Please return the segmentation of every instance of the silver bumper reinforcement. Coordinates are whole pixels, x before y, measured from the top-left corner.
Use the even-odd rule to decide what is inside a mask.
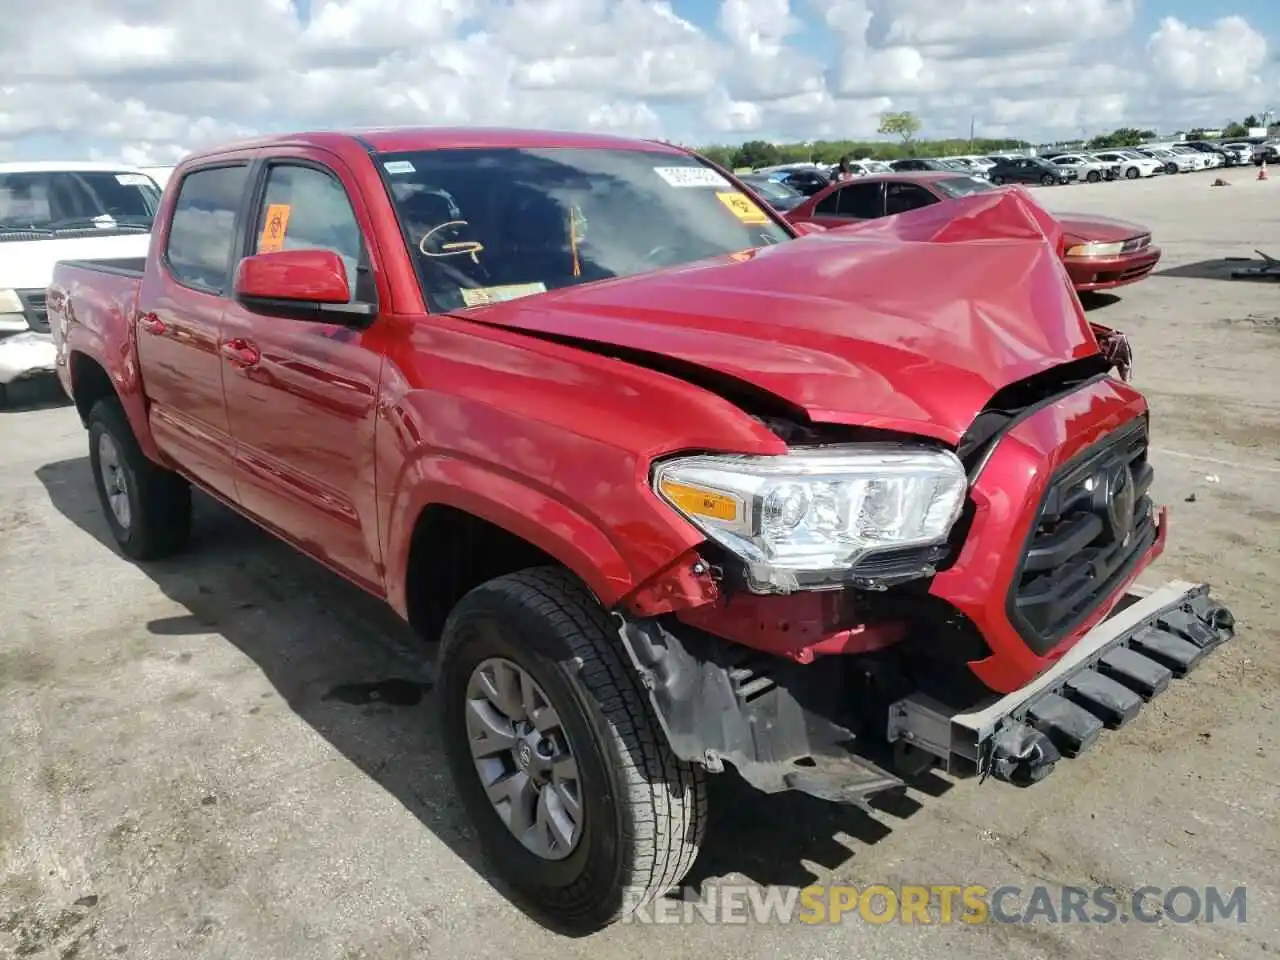
[[[1136,716],[1144,703],[1165,690],[1173,679],[1187,675],[1212,649],[1234,636],[1234,617],[1226,607],[1210,598],[1208,585],[1173,581],[1153,590],[1134,588],[1110,616],[1082,638],[1051,669],[1021,689],[962,713],[926,696],[915,693],[889,706],[888,739],[936,756],[950,774],[989,777],[1026,787],[1046,777],[1061,758],[1078,756],[1095,743],[1104,728],[1118,728]]]

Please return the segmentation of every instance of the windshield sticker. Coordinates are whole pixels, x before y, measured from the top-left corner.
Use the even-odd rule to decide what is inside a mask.
[[[702,166],[655,167],[653,171],[672,187],[724,187],[729,185],[725,179],[713,170]]]
[[[460,288],[460,294],[464,303],[468,307],[483,306],[512,300],[540,293],[546,292],[546,285],[541,282],[497,286],[484,288]]]
[[[117,174],[115,178],[120,185],[125,186],[143,187],[152,185],[151,179],[144,174]]]
[[[400,160],[396,161],[389,161],[383,164],[385,171],[390,174],[409,174],[415,172],[415,168],[411,162],[406,160]]]
[[[291,208],[290,204],[270,204],[267,209],[264,226],[259,240],[257,253],[277,252],[283,248]]]
[[[744,224],[766,224],[770,222],[768,217],[757,205],[744,195],[736,192],[720,192],[715,195],[725,206],[731,212]]]
[[[442,223],[428,231],[419,242],[419,250],[424,257],[439,258],[469,254],[474,264],[479,264],[479,255],[486,248],[478,241],[461,239],[462,228],[469,227],[468,221],[456,220]]]

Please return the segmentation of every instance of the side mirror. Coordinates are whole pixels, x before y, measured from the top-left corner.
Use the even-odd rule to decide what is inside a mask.
[[[828,229],[821,224],[805,221],[790,224],[798,235],[803,236],[824,232]]]
[[[233,288],[236,300],[252,311],[334,323],[365,324],[376,314],[376,307],[371,303],[352,302],[346,267],[342,258],[332,251],[320,249],[269,251],[246,257],[236,266]]]

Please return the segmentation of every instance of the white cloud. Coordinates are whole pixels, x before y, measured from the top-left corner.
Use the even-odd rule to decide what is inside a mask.
[[[1262,69],[1267,60],[1268,45],[1265,38],[1239,16],[1221,18],[1208,30],[1192,28],[1172,17],[1165,17],[1147,43],[1160,81],[1185,94],[1202,96],[1219,94],[1228,95],[1260,92]]]
[[[926,136],[966,133],[972,117],[981,133],[1037,138],[1102,131],[1121,124],[1171,127],[1217,123],[1276,105],[1280,84],[1267,66],[1276,49],[1258,29],[1226,9],[1208,26],[1159,17],[1161,0],[1012,0],[1000,7],[981,0],[480,0],[63,0],[53,3],[0,0],[0,155],[114,156],[133,161],[170,162],[188,150],[262,131],[383,124],[501,124],[600,129],[699,142],[766,137],[809,139],[874,135],[879,112],[910,108],[923,118]]]

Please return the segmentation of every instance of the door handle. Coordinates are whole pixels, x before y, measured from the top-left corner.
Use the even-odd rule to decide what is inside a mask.
[[[139,319],[139,325],[145,332],[156,335],[163,335],[167,330],[167,326],[159,316],[154,313],[145,313]]]
[[[247,367],[256,365],[261,359],[261,353],[257,346],[251,342],[242,338],[234,338],[220,343],[220,352],[227,358],[239,366]]]

